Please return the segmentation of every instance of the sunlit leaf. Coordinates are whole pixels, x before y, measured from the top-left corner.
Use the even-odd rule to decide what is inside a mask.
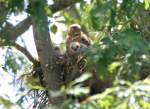
[[[78,78],[73,81],[74,84],[80,83],[88,79],[93,75],[89,73],[86,73],[82,75]]]
[[[111,73],[115,70],[116,70],[117,66],[118,67],[123,63],[119,62],[114,62],[108,66],[110,67],[108,68]]]
[[[150,1],[148,0],[144,0],[145,6],[146,11],[148,9],[150,5]]]
[[[0,97],[0,104],[4,105],[6,108],[11,108],[9,107],[13,106],[13,104],[10,100],[6,99],[5,99],[2,97]]]
[[[41,87],[43,86],[37,85],[30,84],[26,85],[31,89],[38,90],[44,90],[46,88]]]
[[[52,15],[52,13],[48,6],[49,5],[45,5],[44,9],[45,9],[47,16],[51,17]]]

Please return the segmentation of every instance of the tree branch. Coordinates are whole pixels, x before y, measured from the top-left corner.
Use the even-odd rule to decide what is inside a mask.
[[[14,26],[11,24],[7,22],[5,28],[3,28],[7,34],[7,38],[8,36],[10,41],[11,39],[11,42],[15,42],[15,41],[17,38],[19,36],[23,33],[30,27],[31,23],[30,17],[27,18],[15,26]],[[54,4],[49,6],[49,7],[52,11],[52,13],[54,13],[69,6],[81,1],[82,0],[59,0],[59,1],[54,3]],[[2,35],[2,31],[0,31],[0,35]],[[0,37],[3,37],[4,40],[4,36],[1,36]]]
[[[18,36],[19,36],[26,31],[27,31],[31,24],[30,17],[26,18],[26,19],[22,21],[18,24],[15,26],[14,26],[10,23],[6,22],[6,24],[4,28],[2,28],[2,30],[0,32],[0,37],[1,37],[0,41],[0,45],[10,45],[7,43],[15,43],[16,40]]]
[[[23,47],[16,43],[15,42],[14,47],[25,55],[31,62],[36,63],[37,63],[37,60],[34,58],[33,57],[26,48]]]
[[[31,24],[31,21],[29,16],[28,18],[27,18],[14,27],[13,26],[12,33],[13,39],[16,40],[18,36],[19,36],[27,30],[28,30]]]
[[[13,46],[20,51],[32,62],[37,62],[28,51],[26,48],[22,47],[18,44],[15,43],[16,40],[18,36],[19,36],[23,33],[29,28],[31,23],[30,18],[30,17],[27,18],[15,26],[14,26],[10,23],[6,22],[6,24],[5,29],[4,27],[2,31],[0,31],[1,36],[2,34],[1,38],[2,37],[0,41],[0,47],[2,46],[6,46],[10,45]],[[3,32],[7,34],[6,36],[4,35],[3,37]]]
[[[54,13],[65,8],[74,4],[78,2],[81,2],[81,0],[60,0],[54,3],[54,4],[49,6],[50,10],[51,8],[52,13]]]
[[[16,43],[11,43],[11,44],[0,42],[0,47],[7,46],[13,46],[18,50],[24,54],[29,60],[30,61],[33,63],[37,63],[38,62],[30,53],[27,49],[23,47]]]
[[[80,14],[79,14],[77,9],[76,9],[75,5],[73,5],[68,8],[64,10],[71,15],[74,19],[78,19],[80,22],[81,18]]]
[[[14,26],[10,23],[7,22],[5,28],[2,29],[6,30],[7,33],[8,31],[8,34],[11,40],[14,41],[16,40],[18,36],[19,36],[23,33],[30,27],[31,23],[30,17],[26,18],[26,19],[22,21],[18,24],[15,26]],[[54,13],[69,6],[74,4],[82,0],[59,0],[59,2],[53,3],[55,4],[49,6],[49,7],[52,11],[52,13]],[[3,31],[0,31],[0,35],[1,33]]]

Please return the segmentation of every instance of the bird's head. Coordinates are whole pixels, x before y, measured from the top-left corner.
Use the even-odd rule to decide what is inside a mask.
[[[74,38],[80,36],[81,34],[81,30],[82,32],[81,27],[79,24],[73,24],[69,26],[68,34],[74,37]]]

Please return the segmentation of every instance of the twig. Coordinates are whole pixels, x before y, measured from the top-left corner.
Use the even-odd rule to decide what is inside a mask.
[[[23,47],[16,43],[15,42],[14,47],[25,55],[31,62],[36,63],[37,61],[29,52],[26,48]]]

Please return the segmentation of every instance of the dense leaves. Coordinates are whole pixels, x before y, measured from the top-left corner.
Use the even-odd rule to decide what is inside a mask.
[[[116,75],[118,75],[118,77],[126,78],[132,80],[140,78],[136,75],[136,77],[134,77],[137,72],[139,75],[140,69],[144,61],[149,61],[148,57],[148,43],[145,42],[140,34],[141,33],[136,32],[132,30],[127,30],[123,32],[117,32],[107,37],[102,38],[101,40],[94,44],[88,53],[89,55],[89,63],[93,62],[100,73],[100,77],[108,79],[107,75],[108,76],[111,78],[116,78]],[[143,59],[143,56],[147,57],[147,60]]]
[[[143,81],[139,81],[134,83],[133,85],[132,83],[125,81],[117,81],[114,87],[110,88],[109,88],[104,92],[100,94],[95,95],[88,98],[80,104],[78,102],[68,101],[66,102],[65,107],[66,105],[68,109],[75,109],[73,108],[82,109],[115,109],[113,108],[118,109],[122,108],[125,109],[138,109],[136,108],[148,109],[150,105],[149,103],[150,101],[149,91],[150,83],[149,78],[148,78]]]

